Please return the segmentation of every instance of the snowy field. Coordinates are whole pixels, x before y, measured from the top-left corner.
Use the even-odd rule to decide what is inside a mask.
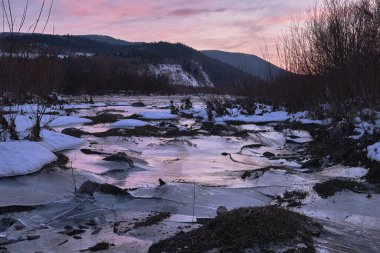
[[[312,188],[317,183],[339,178],[362,181],[368,170],[362,167],[349,167],[338,164],[314,171],[302,165],[312,158],[303,153],[305,145],[314,139],[306,130],[276,129],[276,123],[287,121],[303,124],[328,125],[330,120],[315,120],[309,117],[307,112],[291,113],[266,106],[259,106],[254,115],[244,115],[238,110],[230,110],[229,116],[215,116],[212,130],[204,126],[208,121],[206,107],[202,99],[197,97],[192,98],[193,108],[184,110],[176,116],[169,109],[171,99],[179,106],[182,97],[119,97],[105,96],[94,98],[95,104],[78,102],[76,97],[65,98],[74,101],[55,110],[55,114],[45,115],[42,119],[42,138],[41,142],[13,141],[0,142],[0,206],[39,206],[35,209],[25,212],[0,214],[0,218],[11,217],[26,228],[18,231],[15,227],[3,229],[0,225],[0,245],[7,241],[7,248],[12,252],[40,251],[53,252],[73,252],[91,247],[97,242],[108,241],[114,244],[110,252],[146,252],[151,244],[179,232],[184,226],[186,231],[200,225],[191,222],[197,219],[215,217],[218,206],[225,206],[228,210],[248,206],[262,206],[276,203],[275,197],[294,190],[308,192],[307,196],[298,207],[288,208],[320,220],[328,231],[315,241],[318,252],[375,252],[380,250],[380,194],[372,192],[370,198],[365,194],[345,190],[327,198],[320,197]],[[114,185],[128,190],[128,196],[116,196],[97,192],[91,197],[73,194],[86,180]],[[149,227],[130,228],[115,235],[115,224],[131,224],[148,216],[153,212],[171,212],[171,217]],[[33,105],[9,108],[10,111],[23,111],[16,119],[17,132],[25,138],[33,124]],[[97,225],[92,229],[87,229],[76,239],[58,233],[66,226],[76,226],[92,219]],[[380,128],[380,119],[374,124],[358,121],[354,138],[358,138],[370,129]],[[57,160],[56,152],[63,154],[69,159],[65,169],[41,169]],[[368,158],[380,162],[380,142],[368,147]],[[104,113],[118,115],[112,122],[96,122],[98,116]],[[83,131],[76,137],[65,134],[68,128]],[[35,240],[17,240],[32,234],[41,236]],[[107,159],[118,154],[125,154],[118,160]],[[132,106],[137,102],[143,102],[144,106]],[[161,187],[159,179],[165,182]]]

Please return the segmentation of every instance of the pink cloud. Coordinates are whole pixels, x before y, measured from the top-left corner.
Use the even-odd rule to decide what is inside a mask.
[[[295,0],[291,1],[275,0],[241,0],[237,1],[225,0],[195,0],[191,1],[185,0],[80,0],[56,0],[48,30],[51,31],[54,25],[56,32],[63,34],[104,34],[131,41],[158,41],[181,42],[198,49],[216,49],[260,54],[262,41],[271,41],[282,30],[286,30],[293,17],[321,0]],[[30,0],[32,5],[37,6],[42,0]]]

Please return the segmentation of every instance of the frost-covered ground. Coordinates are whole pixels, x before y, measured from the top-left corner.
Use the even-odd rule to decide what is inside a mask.
[[[363,181],[362,177],[367,174],[367,169],[362,167],[348,167],[339,164],[315,171],[302,165],[311,158],[304,154],[304,144],[313,140],[311,134],[305,130],[275,129],[277,122],[294,121],[303,124],[327,125],[329,120],[312,120],[305,111],[292,114],[282,110],[273,111],[272,107],[262,106],[256,110],[255,115],[243,115],[241,111],[232,109],[229,116],[215,117],[215,126],[222,130],[216,132],[204,127],[207,117],[207,110],[201,99],[193,98],[193,108],[181,111],[190,117],[170,114],[169,101],[174,100],[179,106],[181,97],[119,97],[106,96],[95,98],[96,104],[73,102],[55,110],[57,114],[43,116],[42,124],[49,126],[42,131],[42,142],[16,141],[0,142],[0,204],[0,208],[6,206],[34,206],[34,210],[16,213],[10,212],[0,213],[0,243],[12,252],[72,252],[88,248],[99,242],[106,241],[114,244],[108,252],[146,252],[151,244],[183,230],[187,230],[200,226],[192,220],[215,217],[218,206],[225,206],[228,210],[245,206],[261,206],[276,203],[275,196],[281,196],[286,191],[300,190],[309,193],[300,206],[292,209],[320,220],[325,227],[325,232],[315,241],[318,252],[377,252],[380,248],[380,194],[371,191],[371,196],[350,191],[342,191],[329,198],[321,198],[313,189],[314,184],[336,178]],[[93,197],[73,193],[87,180],[114,185],[128,190],[129,195],[117,196],[96,192]],[[26,137],[33,122],[33,105],[10,108],[23,112],[16,119],[16,125],[21,137]],[[172,216],[155,224],[139,227],[134,225],[149,216],[153,212],[170,212]],[[61,152],[69,158],[68,169],[40,169],[58,158],[53,152]],[[88,118],[105,113],[121,115],[114,122],[94,123]],[[379,128],[380,124],[370,124],[359,121],[356,126],[358,135],[363,131]],[[379,160],[379,142],[368,147],[368,159]],[[68,128],[80,129],[85,133],[80,138],[66,135],[60,132]],[[130,135],[128,133],[145,127],[152,128],[155,136],[142,134]],[[111,161],[103,159],[122,152],[131,160]],[[58,232],[69,230],[69,226],[82,231],[74,236]],[[132,107],[133,102],[144,102],[145,107]],[[11,226],[6,224],[6,217],[15,219]],[[33,240],[27,240],[28,235],[41,236]],[[159,186],[159,179],[166,181],[165,185]],[[112,134],[98,135],[111,130]],[[175,128],[177,134],[169,134]],[[240,124],[232,126],[232,121]],[[16,177],[7,176],[25,175]]]

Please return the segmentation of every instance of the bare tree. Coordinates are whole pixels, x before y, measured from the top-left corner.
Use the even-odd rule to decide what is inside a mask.
[[[24,73],[28,73],[29,70],[24,60],[30,57],[30,50],[28,42],[16,46],[16,36],[19,36],[19,33],[25,32],[33,34],[39,31],[38,30],[39,26],[42,26],[41,33],[44,33],[51,16],[54,0],[43,0],[40,6],[38,7],[37,16],[28,18],[31,9],[29,0],[25,0],[21,13],[17,13],[10,0],[1,0],[2,22],[3,33],[2,34],[1,42],[2,56],[6,59],[1,61],[1,63],[6,65],[6,67],[0,66],[3,71],[0,75],[0,98],[2,98],[2,102],[9,101],[14,97],[18,103],[17,98],[22,95],[19,94],[20,90],[15,83],[16,76],[22,75]],[[40,97],[37,101],[37,110],[33,117],[35,120],[31,133],[30,140],[40,140],[40,125],[41,117],[40,113],[43,101]],[[8,116],[9,121],[8,130],[11,134],[11,139],[18,139],[15,122],[18,111]],[[16,66],[24,66],[21,72],[19,67],[16,74],[14,68]],[[2,114],[2,108],[0,108],[0,117],[3,121],[5,118]],[[45,73],[41,72],[41,76]]]

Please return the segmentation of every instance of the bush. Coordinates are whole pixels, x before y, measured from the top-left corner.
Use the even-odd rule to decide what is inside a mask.
[[[355,192],[363,193],[368,191],[367,187],[361,183],[353,181],[336,179],[333,179],[322,183],[318,183],[313,187],[316,192],[323,198],[327,198],[334,195],[337,192],[344,190],[349,190]]]
[[[315,252],[312,237],[318,235],[321,230],[321,226],[315,223],[309,218],[303,215],[272,206],[267,207],[251,208],[241,208],[218,216],[214,219],[200,228],[186,233],[181,232],[173,237],[152,245],[148,252],[152,253],[157,252],[207,252],[215,248],[221,250],[218,252],[242,252],[246,249],[265,252],[270,251],[271,246],[276,245],[277,250],[281,247],[298,252]],[[297,248],[301,244],[305,245],[305,247]]]

